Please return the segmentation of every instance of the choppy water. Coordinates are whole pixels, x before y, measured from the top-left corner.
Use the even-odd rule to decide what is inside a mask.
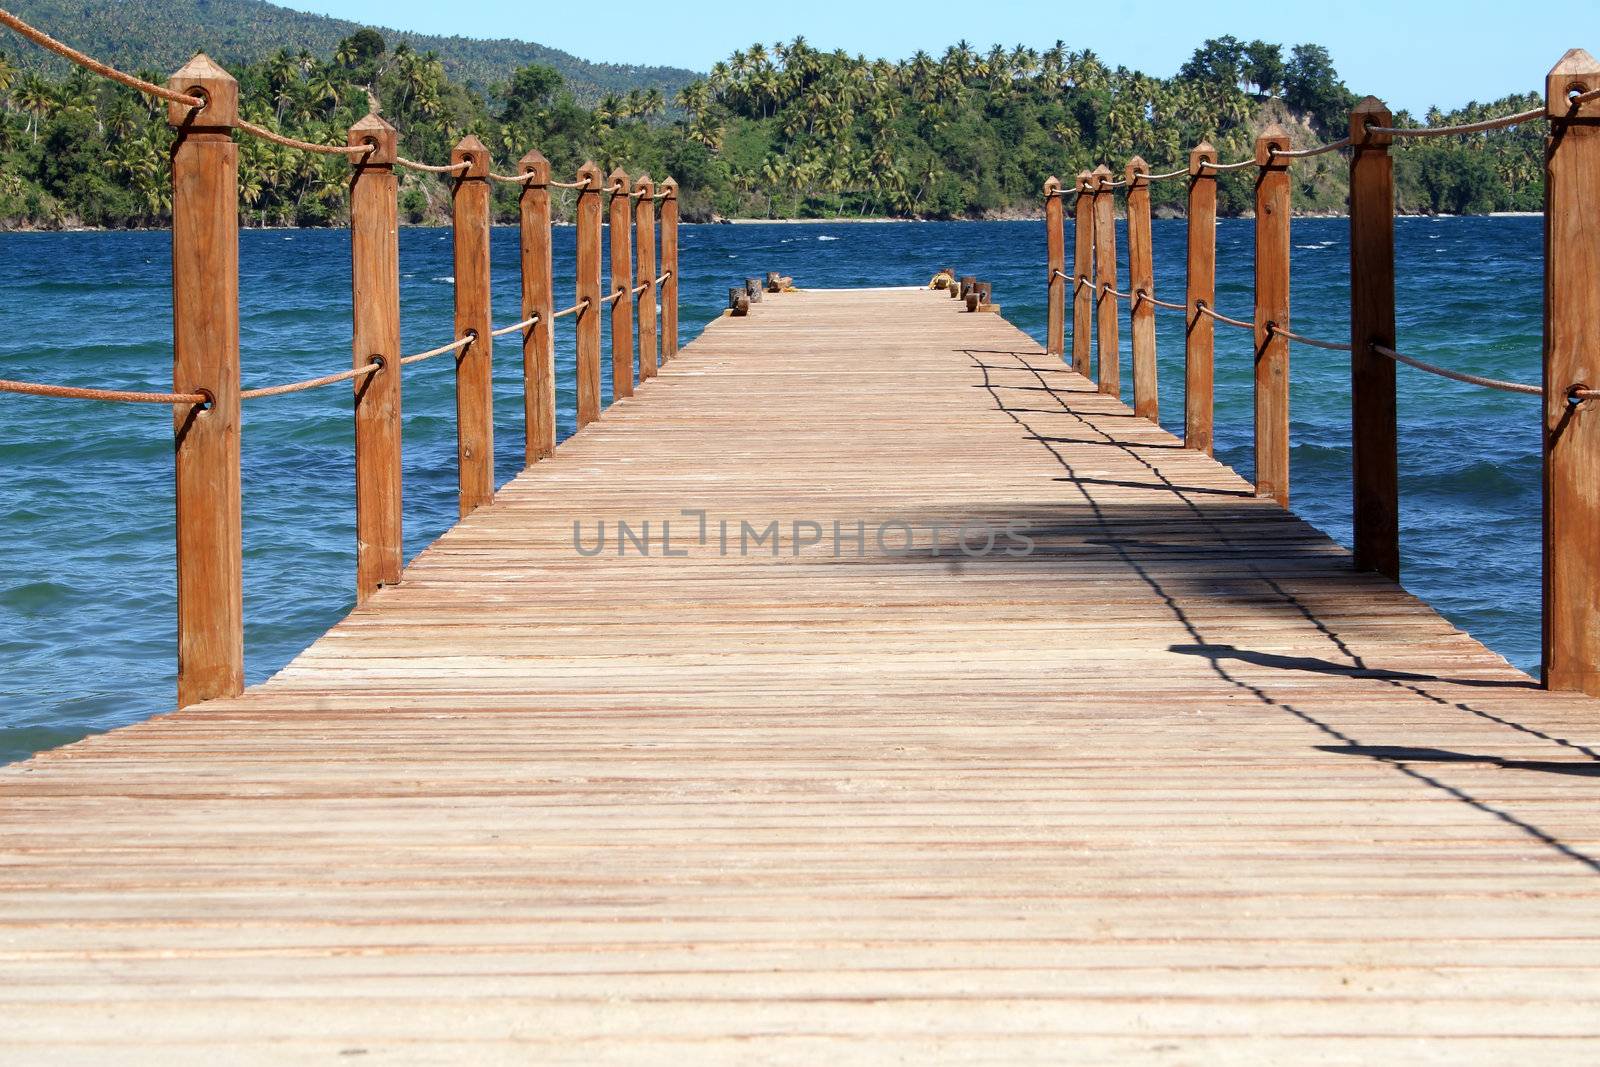
[[[170,709],[175,681],[171,430],[168,409],[0,396],[0,761]],[[1536,400],[1452,384],[1403,367],[1399,370],[1405,584],[1521,668],[1538,666],[1540,436]],[[354,536],[350,391],[342,386],[249,404],[243,440],[247,680],[262,681],[345,613],[352,603]],[[0,234],[1,377],[166,390],[170,384],[169,236],[164,233]],[[685,227],[681,236],[682,334],[686,342],[718,311],[730,283],[771,268],[813,287],[918,284],[946,263],[991,281],[1008,318],[1043,341],[1044,228],[1040,222]],[[1541,232],[1538,218],[1401,219],[1397,234],[1401,348],[1460,369],[1539,381]],[[241,237],[242,336],[245,386],[269,384],[349,366],[349,241],[343,231],[248,231]],[[1350,540],[1348,356],[1296,345],[1291,358],[1294,508],[1342,543]],[[409,559],[456,519],[453,382],[446,358],[407,371],[404,410],[405,547]],[[1345,339],[1348,266],[1344,220],[1294,222],[1293,317],[1297,331]],[[451,249],[446,231],[407,230],[401,236],[403,343],[408,352],[448,341],[452,330]],[[1218,327],[1216,455],[1250,476],[1252,403],[1249,334]],[[512,337],[497,364],[496,453],[500,481],[514,474],[523,455],[518,348]],[[1252,224],[1226,220],[1219,226],[1219,310],[1249,318]],[[1182,431],[1182,316],[1157,314],[1164,425]],[[1182,300],[1183,222],[1156,222],[1157,293]],[[496,322],[518,318],[515,230],[494,232]],[[558,331],[562,436],[573,430],[571,329]],[[556,231],[555,275],[572,278],[573,230]]]

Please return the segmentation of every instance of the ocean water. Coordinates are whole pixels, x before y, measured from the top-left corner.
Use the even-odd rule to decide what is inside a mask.
[[[175,687],[172,468],[169,408],[0,396],[0,762],[171,709]],[[1447,382],[1401,366],[1399,392],[1404,584],[1521,668],[1538,669],[1540,442],[1537,400]],[[348,611],[353,601],[353,491],[350,389],[344,385],[248,404],[242,437],[247,681],[262,681]],[[1,377],[165,390],[170,387],[169,234],[153,233],[0,234]],[[684,226],[681,241],[681,336],[686,343],[722,307],[728,286],[772,268],[815,287],[921,284],[945,264],[990,281],[1007,317],[1042,342],[1045,323],[1043,223],[1033,222]],[[1400,349],[1461,369],[1537,383],[1540,369],[1541,225],[1537,218],[1405,218],[1396,224]],[[345,231],[248,231],[241,236],[242,351],[246,388],[325,373],[349,366],[349,245]],[[1292,495],[1296,511],[1344,544],[1350,541],[1349,357],[1299,345],[1292,350]],[[451,361],[444,358],[407,369],[404,408],[405,553],[412,556],[456,520],[455,450]],[[1348,258],[1344,220],[1307,218],[1293,222],[1293,328],[1315,336],[1347,341]],[[403,347],[412,352],[450,340],[453,321],[449,233],[418,228],[401,235]],[[1216,385],[1216,455],[1250,476],[1252,416],[1250,335],[1218,326]],[[523,451],[518,343],[504,338],[496,359],[496,471],[501,482],[515,474]],[[1252,223],[1224,219],[1218,231],[1218,310],[1248,319],[1251,307]],[[1182,315],[1157,312],[1163,425],[1182,432]],[[498,228],[492,238],[496,323],[518,319],[517,233]],[[1154,223],[1157,295],[1183,301],[1184,222]],[[561,434],[573,431],[572,333],[558,329]],[[555,233],[556,278],[572,278],[574,232]]]

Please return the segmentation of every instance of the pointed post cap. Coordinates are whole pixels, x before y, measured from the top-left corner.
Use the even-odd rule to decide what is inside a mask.
[[[1288,130],[1274,122],[1263,130],[1255,143],[1255,161],[1259,168],[1284,169],[1288,167],[1291,161],[1274,153],[1293,149],[1293,139]]]
[[[1052,175],[1045,180],[1043,187],[1043,193],[1046,198],[1060,195],[1062,184],[1056,176]]]
[[[369,145],[374,149],[365,156],[349,156],[351,163],[356,166],[392,165],[396,162],[398,139],[396,128],[376,114],[369,114],[350,126],[347,137],[347,145],[354,147]]]
[[[1202,167],[1206,163],[1215,164],[1218,160],[1217,150],[1207,141],[1202,140],[1192,149],[1189,155],[1188,175],[1192,178],[1205,176],[1215,178],[1216,172]]]
[[[1112,171],[1104,164],[1099,164],[1091,173],[1090,177],[1095,192],[1110,192],[1106,183],[1112,180]]]
[[[1080,194],[1093,192],[1094,177],[1091,171],[1083,170],[1076,175],[1076,189]]]
[[[457,164],[465,162],[470,165],[456,174],[457,179],[488,179],[490,160],[488,149],[478,137],[468,134],[455,145],[451,152],[451,164]]]
[[[1355,148],[1386,145],[1393,142],[1393,134],[1369,132],[1367,126],[1372,125],[1386,127],[1393,127],[1393,116],[1383,102],[1372,96],[1367,96],[1357,103],[1350,113],[1350,136],[1352,144]]]
[[[1129,160],[1125,170],[1125,179],[1130,189],[1148,187],[1149,182],[1147,176],[1150,172],[1149,166],[1142,156],[1136,155]]]
[[[600,190],[603,182],[603,175],[598,166],[591,160],[587,160],[577,169],[576,180],[583,183],[579,192]]]
[[[525,187],[542,187],[548,184],[550,177],[550,165],[546,157],[536,149],[526,153],[519,162],[520,173],[532,175],[525,183]]]
[[[606,182],[607,189],[614,193],[620,192],[625,194],[630,188],[630,179],[624,170],[619,166],[612,171],[607,177]]]
[[[640,175],[634,182],[634,191],[640,195],[640,199],[653,198],[655,190],[655,184],[646,171]]]
[[[188,62],[169,77],[167,87],[187,95],[203,97],[206,101],[205,107],[195,110],[185,104],[169,101],[167,105],[167,121],[171,126],[210,129],[233,128],[238,122],[238,85],[234,77],[203,52],[197,52]]]
[[[1571,96],[1600,89],[1600,65],[1586,50],[1575,48],[1566,52],[1546,76],[1546,113],[1551,119],[1600,118],[1600,98],[1586,101],[1574,108]]]
[[[665,199],[676,200],[679,187],[674,177],[669,176],[659,185]]]

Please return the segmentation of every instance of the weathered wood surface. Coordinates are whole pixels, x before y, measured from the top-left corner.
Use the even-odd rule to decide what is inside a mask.
[[[1250,486],[1073,373],[996,315],[971,315],[936,291],[788,293],[713,325],[626,403],[510,483],[269,683],[0,770],[0,987],[7,1056],[18,1062],[216,1063],[1419,1062],[1591,1061],[1600,1028],[1600,825],[1595,818],[1597,702],[1546,692]],[[581,558],[571,523],[600,521],[672,522],[675,556]],[[905,521],[920,532],[910,557],[832,555],[831,523]],[[950,546],[961,521],[1028,522],[1032,556],[968,558]],[[780,555],[717,554],[718,519],[785,524]],[[790,555],[790,521],[820,522],[825,543]],[[708,511],[710,547],[681,509]],[[928,550],[931,521],[944,522],[942,554]]]

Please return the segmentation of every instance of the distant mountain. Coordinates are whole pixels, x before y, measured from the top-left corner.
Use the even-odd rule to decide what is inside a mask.
[[[89,54],[126,69],[170,72],[201,49],[225,66],[254,62],[282,48],[305,50],[327,60],[341,39],[364,27],[360,23],[290,10],[261,0],[8,0],[6,6],[16,15]],[[404,40],[415,50],[437,52],[450,79],[482,90],[505,79],[516,68],[537,62],[557,68],[579,100],[591,104],[605,93],[658,87],[668,98],[698,75],[686,69],[590,62],[541,44],[508,39],[487,40],[426,35],[376,27],[391,49]],[[0,47],[20,65],[62,70],[65,62],[9,34],[0,34]]]

